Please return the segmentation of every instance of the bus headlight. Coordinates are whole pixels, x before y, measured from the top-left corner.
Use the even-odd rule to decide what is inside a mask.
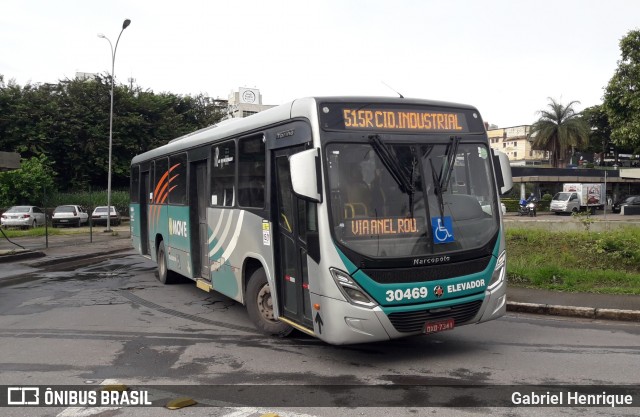
[[[346,273],[337,269],[331,268],[330,269],[332,276],[338,287],[344,296],[351,304],[362,307],[369,308],[377,307],[377,303],[367,295],[357,283]]]
[[[491,290],[499,285],[504,281],[506,273],[506,251],[502,251],[498,258],[491,280],[487,289]]]

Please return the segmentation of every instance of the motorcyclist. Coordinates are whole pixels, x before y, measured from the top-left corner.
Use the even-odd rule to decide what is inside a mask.
[[[537,199],[533,192],[532,192],[528,198],[527,197],[526,204],[526,208],[530,215],[536,216],[536,207]]]
[[[528,201],[526,199],[522,198],[521,200],[520,198],[519,206],[518,215],[522,216],[528,214],[527,209],[527,205]]]

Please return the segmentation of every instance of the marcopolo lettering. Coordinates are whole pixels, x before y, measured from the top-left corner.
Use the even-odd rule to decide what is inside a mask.
[[[428,258],[415,258],[413,261],[413,265],[423,265],[436,264],[446,262],[448,262],[452,259],[448,256],[445,255],[443,256]]]
[[[472,281],[449,285],[447,287],[447,292],[452,293],[471,289],[480,288],[485,286],[485,279],[476,280]]]

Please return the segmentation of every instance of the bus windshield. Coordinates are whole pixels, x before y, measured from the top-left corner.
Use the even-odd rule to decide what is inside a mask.
[[[333,234],[338,243],[364,256],[382,258],[419,257],[481,247],[494,237],[499,227],[499,217],[489,150],[486,145],[462,140],[458,137],[441,136],[419,144],[401,143],[402,136],[376,135],[366,143],[329,143],[326,150]]]

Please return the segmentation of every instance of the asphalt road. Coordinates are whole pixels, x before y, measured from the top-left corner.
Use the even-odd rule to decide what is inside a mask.
[[[286,339],[268,338],[255,331],[243,307],[223,296],[202,292],[191,283],[163,286],[155,279],[153,264],[137,255],[129,255],[68,271],[35,272],[14,285],[0,289],[0,385],[18,384],[91,385],[117,381],[133,388],[147,387],[156,406],[185,395],[196,399],[200,405],[176,411],[156,407],[97,410],[60,407],[46,408],[7,407],[1,411],[3,416],[117,416],[122,415],[145,416],[179,415],[194,416],[260,416],[272,411],[283,417],[322,416],[506,416],[603,416],[638,415],[639,408],[495,408],[481,402],[483,394],[510,399],[513,391],[526,390],[528,385],[639,385],[640,324],[508,314],[496,321],[432,335],[367,345],[331,346],[300,333]],[[466,392],[445,388],[437,395],[414,390],[413,385],[505,385],[496,391]],[[222,384],[245,384],[247,391],[240,396],[264,395],[264,404],[236,402],[214,389]],[[454,407],[433,409],[415,406],[426,402],[424,395],[431,395],[429,401],[446,401],[449,396]],[[400,387],[397,391],[374,387],[380,385]],[[302,389],[301,385],[315,385],[313,389]],[[640,398],[636,397],[635,407],[640,407]],[[276,385],[274,392],[264,388]],[[388,403],[396,408],[381,407]]]

